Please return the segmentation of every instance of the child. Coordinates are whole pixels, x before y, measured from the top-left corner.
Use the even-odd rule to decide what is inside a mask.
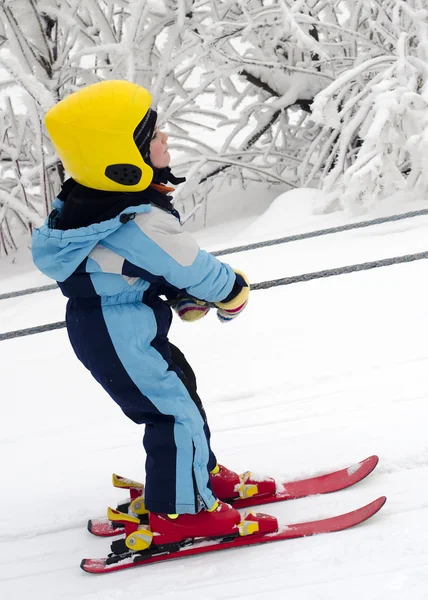
[[[185,321],[201,319],[214,304],[221,321],[227,322],[240,314],[248,301],[249,285],[246,277],[199,248],[189,233],[180,230],[179,215],[172,207],[167,182],[181,183],[169,170],[168,136],[156,127],[157,112],[150,108],[151,97],[148,91],[135,84],[123,81],[103,81],[80,90],[61,101],[47,113],[45,123],[58,154],[71,178],[65,182],[47,222],[33,236],[33,259],[38,268],[56,281],[68,300],[66,318],[68,334],[76,355],[128,417],[138,424],[145,424],[144,445],[147,454],[145,500],[152,530],[160,536],[157,541],[175,542],[189,537],[223,535],[235,530],[240,517],[237,511],[217,498],[229,499],[238,496],[239,476],[218,464],[210,446],[210,433],[202,403],[197,394],[195,376],[184,355],[167,340],[172,317],[170,303]],[[132,549],[144,548],[134,539]]]

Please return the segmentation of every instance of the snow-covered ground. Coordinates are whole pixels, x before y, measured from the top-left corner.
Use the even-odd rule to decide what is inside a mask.
[[[96,599],[111,600],[130,598],[197,600],[267,599],[308,600],[428,600],[428,453],[427,422],[428,370],[427,261],[423,261],[255,292],[247,311],[233,323],[221,326],[213,314],[195,325],[174,321],[170,339],[181,347],[195,369],[213,432],[214,448],[220,461],[237,471],[252,470],[290,479],[348,465],[376,452],[381,458],[376,472],[355,487],[338,493],[263,507],[284,522],[298,522],[348,511],[384,494],[389,497],[385,508],[370,521],[349,531],[193,558],[97,577],[79,571],[80,558],[105,555],[110,541],[92,537],[85,528],[87,518],[104,515],[106,508],[124,496],[109,484],[112,471],[137,479],[143,478],[142,430],[126,419],[74,357],[64,329],[0,343],[2,423],[0,441],[2,492],[0,510],[0,597],[10,600]],[[245,269],[254,282],[427,250],[428,216],[224,257],[231,265]],[[351,219],[332,215],[318,218],[287,213],[277,200],[265,215],[245,221],[246,231],[225,227],[196,234],[206,248],[228,247],[258,239],[332,226]],[[62,320],[65,302],[58,290],[0,302],[0,332]],[[40,285],[48,282],[23,263],[14,271],[8,260],[0,264],[1,292]],[[399,213],[421,207],[409,204],[397,207]]]

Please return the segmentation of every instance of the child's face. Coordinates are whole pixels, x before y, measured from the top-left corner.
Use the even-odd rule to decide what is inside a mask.
[[[156,126],[154,132],[150,145],[150,159],[153,166],[160,169],[168,166],[170,162],[170,155],[168,151],[168,143],[167,145],[168,136],[166,133],[162,132]]]

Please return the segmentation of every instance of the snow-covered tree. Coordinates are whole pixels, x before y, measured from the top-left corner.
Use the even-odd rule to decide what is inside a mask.
[[[43,127],[43,115],[55,102],[80,87],[104,79],[128,79],[151,89],[162,124],[167,122],[170,144],[176,155],[176,172],[188,174],[188,182],[180,187],[175,198],[186,220],[225,181],[242,187],[253,181],[290,186],[323,186],[330,194],[332,206],[368,206],[378,198],[406,186],[427,190],[428,180],[423,160],[427,134],[428,13],[422,0],[181,0],[5,0],[0,3],[0,65],[7,74],[1,84],[4,105],[1,115],[0,165],[2,182],[0,192],[0,253],[15,247],[19,232],[27,232],[45,217],[65,175]]]
[[[334,82],[319,94],[314,102],[312,118],[323,126],[314,139],[313,145],[319,154],[318,161],[314,161],[312,173],[321,179],[324,190],[331,193],[333,203],[358,210],[370,207],[374,202],[402,189],[417,189],[427,194],[428,171],[425,165],[428,139],[428,6],[424,0],[389,1],[355,2],[354,17],[359,17],[356,32],[370,43],[370,48],[353,52],[353,65],[339,73]],[[351,12],[342,27],[352,25]]]

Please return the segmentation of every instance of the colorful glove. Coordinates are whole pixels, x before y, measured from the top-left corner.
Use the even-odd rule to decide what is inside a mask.
[[[219,320],[223,323],[229,322],[234,319],[243,311],[247,304],[250,290],[249,280],[243,272],[235,270],[236,275],[236,279],[233,290],[224,301],[215,303],[218,308],[217,313]]]
[[[185,297],[187,298],[182,298],[172,305],[172,307],[178,315],[183,321],[189,322],[193,322],[198,320],[204,317],[210,310],[210,306],[206,302],[189,297]]]

